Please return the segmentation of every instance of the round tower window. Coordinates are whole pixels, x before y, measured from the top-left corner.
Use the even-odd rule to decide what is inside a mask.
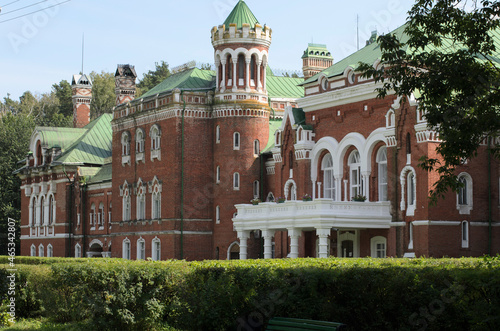
[[[354,84],[355,82],[355,75],[354,71],[351,71],[348,75],[348,79],[350,84]]]
[[[329,86],[328,79],[326,77],[324,78],[323,79],[321,83],[322,88],[324,91],[328,90],[328,84]]]

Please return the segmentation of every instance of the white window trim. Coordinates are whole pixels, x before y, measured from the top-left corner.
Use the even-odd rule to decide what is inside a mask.
[[[36,246],[33,244],[32,243],[30,250],[30,254],[32,257],[37,256],[36,253]]]
[[[233,135],[233,150],[240,150],[241,142],[241,134],[238,132],[234,132]],[[238,137],[238,139],[235,138]]]
[[[456,205],[457,209],[461,215],[470,215],[471,210],[473,209],[473,182],[472,178],[468,173],[464,172],[463,172],[458,175],[458,179],[464,178],[466,181],[466,192],[465,192],[467,200],[467,204],[459,204],[459,199],[460,189],[458,193],[457,191],[456,200]]]
[[[336,201],[337,190],[336,186],[336,182],[334,173],[333,156],[329,153],[325,155],[324,156],[321,162],[321,169],[323,172],[323,196],[324,198],[330,195],[331,195],[331,200]],[[327,186],[327,175],[330,174],[331,180],[331,187]],[[327,157],[331,161],[331,165],[325,163],[329,162],[328,161]]]
[[[216,206],[216,224],[220,224],[220,206]]]
[[[233,175],[233,190],[240,190],[241,184],[241,178],[239,173],[237,172],[236,171]]]
[[[44,257],[44,246],[45,245],[41,244],[38,247],[38,256],[40,257]]]
[[[468,221],[464,221],[460,223],[461,225],[461,247],[464,248],[469,248],[470,232],[470,228],[469,223]]]
[[[131,258],[131,241],[127,238],[123,240],[122,245],[122,258],[130,260]],[[128,246],[127,248],[127,244],[128,242]]]
[[[416,188],[417,186],[417,178],[416,173],[414,168],[410,166],[406,166],[402,171],[400,176],[401,190],[401,195],[400,210],[406,210],[406,216],[414,216],[415,211],[417,202]],[[413,205],[408,204],[408,207],[406,204],[406,200],[408,196],[408,192],[406,188],[406,184],[408,176],[410,172],[413,173],[414,186],[414,195],[415,197]]]
[[[414,229],[413,222],[410,222],[409,225],[409,241],[408,248],[409,250],[413,250],[414,244],[413,246],[414,234]]]
[[[258,157],[260,154],[260,144],[259,140],[255,140],[254,143],[254,157]]]
[[[155,185],[154,189],[153,187],[152,198],[152,214],[151,212],[152,219],[161,219],[161,191],[157,185]],[[158,209],[155,208],[155,202],[158,201]]]
[[[53,247],[50,243],[47,247],[47,257],[53,257]]]
[[[156,124],[151,127],[150,131],[151,143],[151,161],[154,161],[154,159],[161,161],[161,135],[162,135],[160,127]]]
[[[131,217],[131,200],[128,189],[124,193],[122,201],[123,202],[122,215],[123,221],[130,221]]]
[[[146,242],[141,236],[137,241],[137,252],[136,259],[139,260],[145,260],[146,258]],[[142,244],[145,246],[141,247],[141,245]]]
[[[217,166],[216,171],[216,183],[219,184],[220,184],[221,174],[220,170],[220,166]]]
[[[349,168],[349,179],[350,197],[351,201],[356,195],[364,195],[363,188],[363,177],[361,173],[361,155],[358,150],[353,150],[349,156],[349,160],[348,164]],[[351,162],[351,158],[352,159],[355,153],[359,154],[358,155],[359,162]],[[354,185],[353,180],[354,176],[352,175],[355,170],[357,177],[357,183],[358,184]],[[354,191],[356,188],[356,194]]]
[[[216,130],[216,144],[219,144],[220,142],[220,127],[221,126],[217,125]]]
[[[388,178],[387,155],[387,149],[384,145],[378,150],[377,154],[377,158],[376,158],[378,169],[377,177],[378,191],[378,201],[388,201]],[[382,167],[385,167],[385,179],[386,179],[385,183],[381,181],[381,172],[383,171]],[[385,160],[381,159],[384,152],[385,150]],[[381,192],[385,192],[385,200],[383,197]]]
[[[81,258],[81,253],[82,253],[81,249],[81,245],[77,243],[75,246],[75,258]]]
[[[377,245],[380,244],[384,244],[384,258],[387,257],[387,240],[385,237],[381,236],[377,236],[370,239],[371,253],[371,257],[373,258],[377,258]]]
[[[121,137],[121,141],[122,167],[126,164],[130,165],[131,161],[130,154],[130,134],[127,132],[123,132]]]
[[[146,218],[146,202],[145,191],[146,189],[144,187],[140,186],[138,191],[139,191],[136,198],[136,216],[137,220],[145,220]],[[141,201],[142,203],[142,209],[140,208],[141,206]]]
[[[161,259],[161,240],[157,237],[155,237],[152,241],[152,260],[155,261],[160,261]],[[159,245],[159,252],[157,252],[156,247],[157,249],[156,245]]]

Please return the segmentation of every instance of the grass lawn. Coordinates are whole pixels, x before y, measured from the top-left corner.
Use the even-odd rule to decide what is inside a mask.
[[[5,327],[0,327],[0,330],[5,331],[33,330],[52,331],[61,331],[65,330],[80,331],[87,331],[93,329],[91,322],[87,321],[61,324],[52,322],[46,318],[39,318],[35,319],[23,319],[16,322],[13,326]],[[179,330],[166,326],[156,330],[163,331],[177,331]]]

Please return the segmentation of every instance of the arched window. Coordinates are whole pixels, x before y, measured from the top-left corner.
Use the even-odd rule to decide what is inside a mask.
[[[277,147],[281,146],[281,142],[282,132],[279,130],[277,130],[275,134],[275,146]]]
[[[413,172],[409,172],[407,176],[407,201],[408,205],[407,214],[408,215],[412,216],[414,214],[416,203],[416,189],[415,176]]]
[[[216,213],[215,217],[216,221],[216,224],[220,224],[220,206],[216,206]]]
[[[226,65],[227,66],[226,70],[228,82],[227,85],[228,86],[232,85],[233,73],[233,65],[232,56],[230,55],[228,55]]]
[[[36,161],[37,161],[36,165],[39,166],[43,165],[43,154],[42,150],[41,143],[39,140],[36,145]]]
[[[238,57],[238,71],[239,85],[243,85],[244,84],[245,72],[245,56],[242,54],[241,53]]]
[[[233,176],[233,189],[235,190],[239,190],[240,188],[240,177],[239,173],[234,173]]]
[[[146,219],[145,204],[146,206],[145,189],[141,182],[139,185],[137,192],[136,205],[136,214],[137,220],[142,220]]]
[[[130,154],[130,136],[128,132],[123,132],[121,141],[122,143],[122,156],[129,156]]]
[[[131,259],[131,243],[129,239],[127,238],[123,240],[122,245],[122,258],[125,259]]]
[[[361,171],[361,160],[359,152],[355,149],[350,155],[348,165],[349,163],[350,175],[350,196],[352,200],[354,197],[363,195],[363,189]]]
[[[81,258],[81,248],[80,244],[76,244],[75,247],[75,258]]]
[[[123,213],[122,218],[123,216],[123,221],[130,221],[131,215],[131,201],[128,188],[127,190],[126,188],[124,195],[123,196]]]
[[[329,199],[336,200],[336,191],[333,164],[333,159],[330,152],[323,157],[321,168],[323,172],[323,184],[324,192],[323,197]]]
[[[161,146],[160,147],[161,137],[161,133],[160,129],[158,125],[153,125],[150,131],[151,141],[151,150],[159,150]]]
[[[141,237],[137,242],[137,260],[144,260],[145,258],[145,253],[146,249],[145,240]]]
[[[53,247],[50,243],[47,248],[47,257],[53,257]]]
[[[30,202],[29,209],[30,212],[29,217],[29,226],[31,227],[36,225],[34,224],[37,224],[36,214],[37,206],[37,197],[34,195],[33,195]]]
[[[48,219],[49,225],[51,225],[55,224],[56,219],[55,216],[56,208],[55,210],[55,205],[54,196],[52,195],[50,195],[49,200],[49,205],[48,210],[49,214]]]
[[[251,85],[254,86],[256,85],[255,80],[256,82],[256,76],[257,66],[255,56],[256,55],[252,55],[251,59],[250,68],[250,73]]]
[[[136,153],[144,153],[144,132],[142,129],[138,129],[136,133]]]
[[[387,157],[387,148],[383,145],[378,151],[376,160],[378,165],[378,193],[379,201],[387,201],[388,199],[387,194],[388,180]]]
[[[219,144],[220,142],[220,127],[218,124],[216,127],[216,143]]]
[[[110,202],[109,206],[108,215],[108,220],[111,227],[112,217],[112,202]]]
[[[461,247],[464,248],[468,248],[469,246],[469,224],[467,221],[463,221],[461,224],[462,236],[462,243]]]
[[[233,135],[233,150],[239,150],[240,148],[240,134],[239,132],[235,132]]]
[[[98,219],[98,224],[99,226],[103,226],[104,222],[105,222],[104,205],[102,202],[99,204]]]
[[[161,259],[161,241],[159,238],[155,237],[152,241],[152,260],[155,261],[160,261]]]
[[[160,190],[159,185],[155,185],[153,189],[152,196],[152,219],[161,219],[161,194]]]
[[[36,256],[36,248],[34,244],[32,244],[31,249],[30,255],[32,256]]]
[[[473,208],[473,185],[472,178],[469,174],[464,172],[464,173],[459,174],[458,178],[458,182],[460,186],[457,193],[457,208],[460,214],[470,214],[470,212]]]
[[[90,214],[89,215],[89,219],[90,225],[91,227],[95,227],[96,217],[96,208],[94,203],[92,203],[91,206]]]
[[[255,140],[254,143],[254,156],[259,156],[260,152],[260,145],[259,140]]]
[[[259,181],[254,181],[253,186],[253,194],[254,198],[259,198],[260,196],[260,186]]]
[[[40,257],[44,257],[44,248],[43,244],[40,244],[38,248],[38,256]]]
[[[46,221],[45,204],[45,198],[42,196],[40,199],[40,219],[39,224],[43,226],[46,225]]]

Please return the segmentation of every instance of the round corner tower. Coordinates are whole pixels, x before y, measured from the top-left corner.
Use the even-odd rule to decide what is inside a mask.
[[[215,223],[214,230],[214,247],[218,258],[225,259],[236,253],[234,245],[238,236],[233,230],[232,219],[236,211],[235,204],[248,203],[255,197],[262,198],[260,154],[268,143],[269,137],[269,123],[270,111],[268,95],[266,87],[266,70],[268,63],[268,53],[271,42],[271,28],[262,26],[244,1],[240,0],[222,25],[213,28],[211,32],[211,41],[214,48],[214,56],[216,71],[216,81],[213,112],[215,134],[214,157],[214,172],[216,176],[214,206]],[[249,253],[253,250],[249,241]]]

